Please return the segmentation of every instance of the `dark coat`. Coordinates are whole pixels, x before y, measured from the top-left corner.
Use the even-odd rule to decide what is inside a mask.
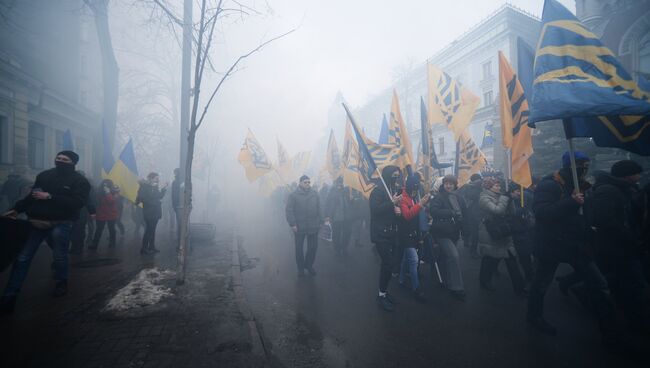
[[[369,198],[370,216],[370,236],[373,243],[395,242],[397,238],[397,225],[399,218],[394,212],[395,206],[388,195],[385,189],[382,185],[377,185],[372,191]]]
[[[139,188],[136,199],[136,205],[141,204],[143,205],[143,217],[145,221],[158,220],[162,217],[162,208],[161,201],[166,192],[166,189],[160,189],[156,186],[152,185],[146,181],[142,181]]]
[[[26,197],[15,204],[14,210],[20,213],[25,212],[29,218],[33,219],[57,221],[76,221],[79,217],[79,213],[82,207],[86,204],[90,189],[90,185],[87,179],[83,176],[75,171],[67,173],[61,173],[55,168],[41,172],[37,176],[33,188],[40,188],[45,192],[50,193],[52,199],[46,200],[37,200],[33,199],[30,192]]]
[[[639,257],[641,253],[643,207],[638,187],[623,180],[609,175],[601,175],[598,179],[593,188],[592,194],[588,198],[586,205],[590,212],[591,225],[596,229],[596,243],[598,251],[603,258],[616,257]]]
[[[314,190],[310,189],[306,191],[299,187],[294,192],[289,195],[285,209],[286,219],[290,226],[297,226],[299,233],[313,234],[318,233],[321,223],[321,212],[319,196]]]
[[[482,184],[481,181],[471,182],[461,187],[457,192],[463,199],[467,208],[465,222],[472,222],[476,223],[480,222],[481,218],[480,208],[479,201],[480,195],[482,191]]]
[[[538,257],[563,262],[573,262],[580,254],[584,254],[586,235],[585,230],[586,226],[584,216],[579,213],[580,206],[571,196],[574,190],[570,170],[563,169],[558,172],[543,178],[538,185],[535,192],[533,207],[536,221],[535,226],[535,252]],[[584,194],[589,185],[583,182],[581,190]]]
[[[437,239],[450,239],[455,242],[459,239],[464,216],[467,210],[464,199],[455,193],[446,192],[441,185],[439,191],[429,204],[429,211],[432,221],[430,232],[433,237]],[[453,208],[449,198],[453,196],[457,200],[460,207],[460,213]]]
[[[332,186],[328,193],[324,211],[325,217],[329,217],[333,222],[342,221],[350,221],[350,197],[349,188],[344,186],[342,187]]]

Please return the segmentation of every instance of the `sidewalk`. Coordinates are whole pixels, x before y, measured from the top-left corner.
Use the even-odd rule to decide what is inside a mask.
[[[269,366],[255,329],[255,324],[240,291],[238,257],[233,255],[233,228],[231,224],[223,224],[218,228],[216,241],[212,243],[194,243],[194,249],[189,257],[185,285],[177,286],[175,274],[176,256],[169,234],[164,230],[158,232],[160,253],[154,256],[140,256],[137,238],[128,239],[114,250],[101,249],[95,254],[87,253],[72,260],[70,292],[65,298],[54,299],[49,296],[52,285],[49,272],[50,253],[44,245],[36,258],[13,317],[0,319],[0,329],[4,342],[0,363],[2,367],[256,367]],[[121,310],[134,297],[147,296],[147,286],[156,291],[149,296],[163,297],[158,303]],[[118,291],[130,283],[132,287],[119,298],[114,298]],[[6,271],[0,277],[3,287],[8,275]],[[146,304],[152,301],[142,297],[137,303]],[[144,283],[132,284],[137,277],[144,279]],[[113,310],[106,309],[110,300]],[[140,271],[156,267],[155,271]]]

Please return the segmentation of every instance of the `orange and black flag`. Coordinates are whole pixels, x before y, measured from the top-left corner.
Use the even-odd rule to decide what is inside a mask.
[[[516,183],[524,187],[529,187],[532,183],[530,167],[528,160],[533,155],[532,140],[532,132],[528,125],[529,113],[529,106],[522,85],[505,57],[501,51],[499,51],[499,66],[500,104],[502,139],[504,148],[511,150],[511,166],[512,180]]]
[[[468,130],[465,130],[461,135],[458,144],[459,151],[458,156],[459,161],[458,164],[458,184],[461,186],[468,182],[471,176],[472,175],[481,171],[483,167],[487,164],[487,160],[482,151],[480,150],[471,137]]]

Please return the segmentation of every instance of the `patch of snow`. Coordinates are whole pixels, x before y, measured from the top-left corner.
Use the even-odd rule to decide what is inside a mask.
[[[172,295],[171,290],[160,283],[174,276],[175,272],[168,270],[160,270],[156,268],[149,269],[144,269],[128,284],[119,290],[113,298],[111,298],[104,309],[106,311],[112,311],[121,312],[137,308],[142,308],[156,304],[164,298]]]

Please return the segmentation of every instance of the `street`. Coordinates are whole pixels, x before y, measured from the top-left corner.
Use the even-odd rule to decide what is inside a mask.
[[[425,292],[429,300],[426,304],[418,304],[409,292],[399,287],[394,277],[388,291],[400,302],[392,314],[379,309],[375,301],[379,260],[373,253],[366,239],[362,248],[350,245],[348,257],[337,256],[329,243],[320,241],[315,267],[318,276],[298,279],[293,254],[293,239],[281,213],[269,212],[253,214],[248,218],[240,218],[238,223],[255,224],[254,228],[240,228],[239,233],[243,238],[242,260],[244,286],[268,350],[288,367],[579,367],[638,366],[602,350],[596,325],[574,297],[564,298],[555,284],[550,288],[546,301],[546,318],[558,327],[558,337],[549,337],[527,328],[525,321],[526,301],[514,295],[505,267],[495,282],[496,292],[481,290],[478,281],[479,259],[472,259],[462,246],[461,255],[467,298],[466,303],[453,299],[446,290],[440,288],[428,265],[422,266]],[[565,268],[560,268],[558,275],[569,271]]]

